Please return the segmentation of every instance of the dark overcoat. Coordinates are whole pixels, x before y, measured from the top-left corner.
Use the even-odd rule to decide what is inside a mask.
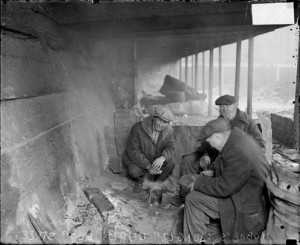
[[[269,173],[269,166],[263,152],[252,138],[236,127],[232,130],[228,139],[215,163],[216,176],[214,178],[204,177],[199,177],[194,184],[194,189],[207,195],[219,198],[219,206],[221,225],[223,238],[227,244],[235,242],[241,243],[244,237],[246,240],[252,235],[257,237],[265,228],[267,220],[267,215],[266,202],[264,196],[265,184],[265,180]]]
[[[238,128],[252,136],[253,138],[259,145],[262,149],[265,149],[265,142],[262,136],[256,123],[247,113],[242,111],[239,109],[237,109],[237,113],[236,116],[233,121],[230,122],[232,128],[234,127],[238,127]]]
[[[132,128],[127,142],[126,149],[123,156],[123,163],[125,166],[133,163],[134,164],[144,169],[146,169],[149,164],[152,164],[155,159],[161,156],[165,157],[167,162],[173,160],[175,151],[175,144],[173,136],[173,130],[170,124],[161,132],[156,143],[152,137],[152,130],[153,116],[149,116],[141,122],[137,122]]]

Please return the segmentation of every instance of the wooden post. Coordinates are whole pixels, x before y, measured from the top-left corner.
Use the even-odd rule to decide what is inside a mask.
[[[240,84],[240,74],[241,58],[241,41],[239,40],[237,41],[236,54],[236,65],[235,82],[235,97],[237,102],[237,106],[239,104],[239,100]]]
[[[135,39],[133,39],[133,68],[134,84],[134,105],[137,105],[138,102],[137,97],[137,40]]]
[[[179,79],[182,80],[182,58],[180,58],[179,61]]]
[[[209,88],[208,105],[208,116],[212,116],[213,112],[213,108],[212,104],[213,96],[213,53],[214,51],[212,47],[210,50],[209,68]]]
[[[219,50],[219,95],[220,97],[223,93],[223,80],[222,65],[222,48],[220,45]]]
[[[191,73],[191,87],[195,88],[194,74],[195,64],[194,55],[190,56],[192,60],[192,61],[191,64],[192,62]]]
[[[188,57],[185,57],[185,83],[188,83]]]
[[[180,60],[177,60],[176,65],[176,78],[179,79],[180,79]]]
[[[254,39],[253,37],[249,39],[248,50],[248,79],[247,98],[247,114],[251,116],[252,116],[252,106],[253,88],[253,64],[254,46]]]
[[[195,80],[195,89],[197,90],[199,89],[199,85],[198,81],[199,83],[198,79],[199,81],[198,76],[198,52],[195,56],[195,76],[194,74]]]
[[[296,84],[295,97],[294,116],[294,139],[294,148],[298,150],[299,152],[300,146],[300,132],[299,126],[300,128],[300,121],[299,123],[300,117],[299,115],[300,111],[300,59],[300,41],[298,41],[298,52],[297,71]],[[300,37],[300,32],[299,34],[299,39]]]
[[[203,95],[205,92],[205,52],[203,52],[202,55],[202,79],[203,91]]]

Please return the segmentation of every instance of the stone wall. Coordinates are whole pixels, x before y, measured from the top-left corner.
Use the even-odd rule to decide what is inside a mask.
[[[133,65],[133,49],[132,40],[128,39],[100,40],[86,39],[81,35],[59,26],[49,18],[33,11],[32,5],[19,3],[1,4],[2,25],[6,27],[1,34],[1,195],[1,243],[28,243],[41,242],[37,240],[26,240],[26,234],[33,231],[27,216],[28,210],[34,206],[39,208],[41,213],[47,213],[58,229],[65,224],[66,215],[71,214],[77,202],[77,195],[81,190],[80,185],[88,181],[93,186],[100,187],[109,162],[104,128],[114,126],[113,114],[116,108],[124,108],[133,106],[134,81],[132,69]]]

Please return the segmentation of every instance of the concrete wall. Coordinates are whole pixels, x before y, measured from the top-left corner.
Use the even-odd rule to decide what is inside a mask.
[[[113,113],[116,108],[132,107],[133,103],[134,80],[132,71],[133,51],[132,40],[99,40],[85,39],[79,34],[58,26],[50,19],[38,13],[34,13],[28,4],[2,4],[2,25],[9,28],[1,34],[1,202],[1,242],[9,243],[27,243],[40,242],[37,238],[29,240],[25,237],[33,230],[27,216],[28,210],[35,204],[39,206],[41,214],[46,211],[59,230],[65,223],[66,215],[71,214],[76,204],[76,199],[81,186],[87,182],[96,187],[100,187],[109,162],[104,127],[113,127]],[[12,31],[22,31],[22,34]]]

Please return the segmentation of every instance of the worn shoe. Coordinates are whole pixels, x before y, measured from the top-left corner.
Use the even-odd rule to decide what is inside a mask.
[[[183,203],[184,205],[184,199],[181,197],[177,195],[175,196],[173,196],[169,199],[171,199],[171,204],[177,207],[180,207]]]
[[[136,193],[141,193],[142,192],[142,188],[143,182],[142,181],[139,181],[135,182],[135,183],[133,187],[133,192]]]

